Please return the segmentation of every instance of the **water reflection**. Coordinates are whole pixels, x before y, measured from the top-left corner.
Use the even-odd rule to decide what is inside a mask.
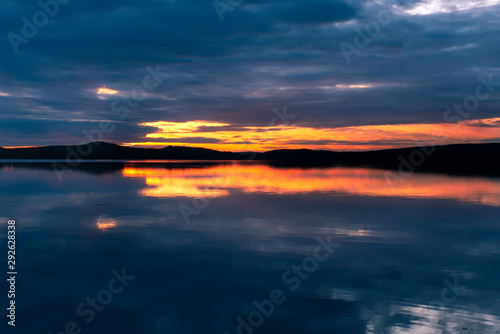
[[[286,195],[316,192],[334,192],[354,195],[417,198],[428,198],[451,199],[460,201],[485,205],[500,206],[500,181],[495,179],[489,179],[465,177],[457,177],[429,174],[416,174],[403,181],[397,182],[391,182],[387,175],[387,171],[368,169],[341,168],[319,169],[300,169],[296,168],[280,169],[264,165],[246,165],[237,164],[230,166],[217,166],[209,168],[164,169],[158,168],[143,168],[128,166],[123,169],[123,176],[129,178],[137,178],[144,179],[148,187],[140,191],[143,196],[166,198],[172,197],[207,198],[228,196],[231,190],[236,190],[248,193],[263,193],[281,195]]]
[[[194,166],[190,164],[164,165],[125,163],[111,166],[98,165],[68,173],[61,184],[50,168],[12,165],[0,169],[0,226],[5,232],[6,218],[17,219],[18,254],[23,275],[19,275],[18,308],[20,333],[60,333],[68,321],[76,321],[84,333],[102,334],[107,333],[205,333],[210,334],[237,333],[237,318],[246,316],[254,310],[253,301],[267,299],[273,289],[291,290],[282,280],[282,274],[314,253],[318,238],[330,237],[341,246],[286,299],[254,334],[390,333],[495,333],[500,327],[499,313],[500,215],[498,179],[452,177],[443,175],[415,174],[404,181],[391,185],[380,170],[331,168],[319,169],[281,169],[255,164]],[[78,305],[107,287],[111,270],[123,268],[137,278],[88,324],[75,311]],[[185,224],[179,210],[179,204],[191,205],[197,197],[210,198],[210,205],[193,216],[190,224]],[[456,279],[465,289],[458,295],[442,292]]]
[[[96,223],[97,228],[102,231],[105,231],[109,229],[115,228],[117,225],[116,221],[110,218],[103,216],[99,216]]]

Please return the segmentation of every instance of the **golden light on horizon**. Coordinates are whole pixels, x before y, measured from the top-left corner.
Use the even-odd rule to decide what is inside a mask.
[[[205,121],[173,122],[157,122],[141,123],[140,125],[158,128],[155,132],[147,134],[144,142],[137,142],[123,143],[127,146],[150,147],[179,146],[198,147],[226,151],[254,151],[258,152],[275,149],[298,149],[303,148],[341,150],[368,150],[427,145],[442,145],[470,141],[494,140],[500,138],[500,118],[465,121],[457,123],[422,124],[369,125],[329,128],[303,127],[296,125],[285,125],[261,127],[249,126],[233,129],[230,124]]]
[[[35,148],[39,146],[6,146],[1,148],[8,149],[12,149],[27,148]]]
[[[105,87],[107,86],[102,86],[104,87],[100,87],[97,92],[98,95],[114,95],[119,93],[120,92],[115,90]]]

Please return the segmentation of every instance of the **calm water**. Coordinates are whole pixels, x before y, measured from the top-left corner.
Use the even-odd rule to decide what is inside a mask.
[[[385,171],[365,169],[279,169],[257,164],[244,165],[187,163],[159,164],[124,163],[81,166],[60,182],[48,165],[27,165],[5,164],[0,167],[0,227],[6,235],[8,218],[17,221],[17,244],[16,329],[8,328],[17,333],[140,333],[218,333],[497,333],[500,328],[500,180],[424,174],[416,174],[401,182],[390,183]],[[6,263],[6,240],[3,236],[4,259]],[[115,279],[124,270],[127,278]],[[4,306],[9,302],[2,292]]]

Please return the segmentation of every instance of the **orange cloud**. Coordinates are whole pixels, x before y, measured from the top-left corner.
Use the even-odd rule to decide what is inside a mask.
[[[273,127],[244,127],[237,130],[231,129],[230,124],[202,121],[178,122],[153,122],[139,124],[143,126],[155,127],[159,130],[146,136],[144,142],[125,143],[129,146],[160,147],[171,145],[179,146],[203,147],[213,149],[235,151],[261,151],[286,148],[291,149],[302,148],[344,150],[364,150],[414,146],[423,144],[436,145],[473,141],[475,142],[500,138],[500,117],[480,120],[464,121],[457,123],[425,124],[409,124],[358,126],[334,128],[319,128],[281,125]],[[214,139],[217,143],[196,143],[195,138],[205,138]],[[182,143],[182,139],[186,139],[186,143]],[[211,126],[216,131],[211,131]]]
[[[119,91],[113,90],[104,86],[98,89],[97,94],[102,95],[114,95],[119,93]]]

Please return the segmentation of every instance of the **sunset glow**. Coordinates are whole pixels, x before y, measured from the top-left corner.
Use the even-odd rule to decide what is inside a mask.
[[[228,334],[303,333],[418,333],[500,333],[498,262],[500,255],[500,96],[499,34],[500,0],[288,0],[270,1],[214,0],[199,1],[159,0],[101,1],[25,0],[0,2],[3,40],[0,80],[0,219],[7,246],[6,326],[19,327],[23,333],[110,333],[133,334],[184,333]]]
[[[32,148],[37,146],[7,146],[2,148],[6,149],[10,149],[23,148]]]
[[[141,123],[142,126],[157,128],[157,132],[146,134],[144,142],[125,143],[125,145],[146,147],[181,146],[201,147],[229,151],[263,151],[275,149],[295,149],[302,148],[344,150],[367,150],[424,145],[439,145],[463,142],[476,142],[500,138],[500,117],[480,120],[464,121],[457,123],[374,125],[331,128],[323,128],[303,127],[295,125],[285,125],[262,127],[241,127],[234,129],[230,124],[213,122],[198,121],[184,122],[163,122]]]

